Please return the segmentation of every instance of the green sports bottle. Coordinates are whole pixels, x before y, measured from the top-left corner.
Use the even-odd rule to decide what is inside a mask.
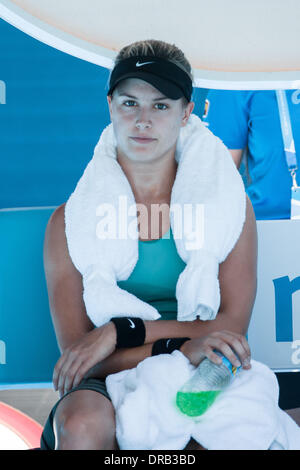
[[[221,366],[214,363],[207,358],[202,361],[196,369],[190,380],[187,381],[177,393],[176,399],[176,403],[181,412],[191,417],[196,417],[202,415],[213,403],[217,397],[227,386],[236,375],[240,368],[233,366],[227,358],[216,352],[222,359]]]

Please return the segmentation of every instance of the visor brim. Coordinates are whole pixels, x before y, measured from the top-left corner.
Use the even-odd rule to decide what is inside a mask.
[[[129,78],[138,78],[145,81],[153,86],[166,96],[168,98],[176,100],[184,96],[183,91],[175,84],[168,80],[166,80],[161,77],[142,71],[137,71],[135,72],[130,72],[118,78],[112,85],[109,90],[107,94],[111,95],[116,87],[122,81]]]

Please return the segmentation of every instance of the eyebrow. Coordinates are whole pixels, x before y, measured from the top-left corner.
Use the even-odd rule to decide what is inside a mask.
[[[128,94],[124,92],[125,93],[119,93],[119,96],[132,98],[133,99],[138,99],[138,98],[132,95]],[[169,98],[165,96],[161,96],[161,97],[156,98],[152,101],[160,101],[164,100],[169,99]]]

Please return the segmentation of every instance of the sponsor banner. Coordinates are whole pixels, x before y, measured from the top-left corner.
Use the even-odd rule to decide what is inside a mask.
[[[300,226],[300,220],[270,220],[270,221],[257,221],[258,233],[258,285],[256,299],[248,333],[248,338],[253,358],[262,362],[276,370],[300,370],[300,246],[299,242]]]

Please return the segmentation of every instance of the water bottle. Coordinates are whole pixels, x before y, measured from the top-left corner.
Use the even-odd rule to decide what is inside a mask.
[[[221,392],[231,381],[235,376],[241,367],[234,367],[227,358],[215,351],[222,359],[222,363],[218,365],[206,358],[198,366],[190,380],[187,381],[177,393],[176,399],[176,403],[181,412],[191,417],[199,416],[206,412]]]

